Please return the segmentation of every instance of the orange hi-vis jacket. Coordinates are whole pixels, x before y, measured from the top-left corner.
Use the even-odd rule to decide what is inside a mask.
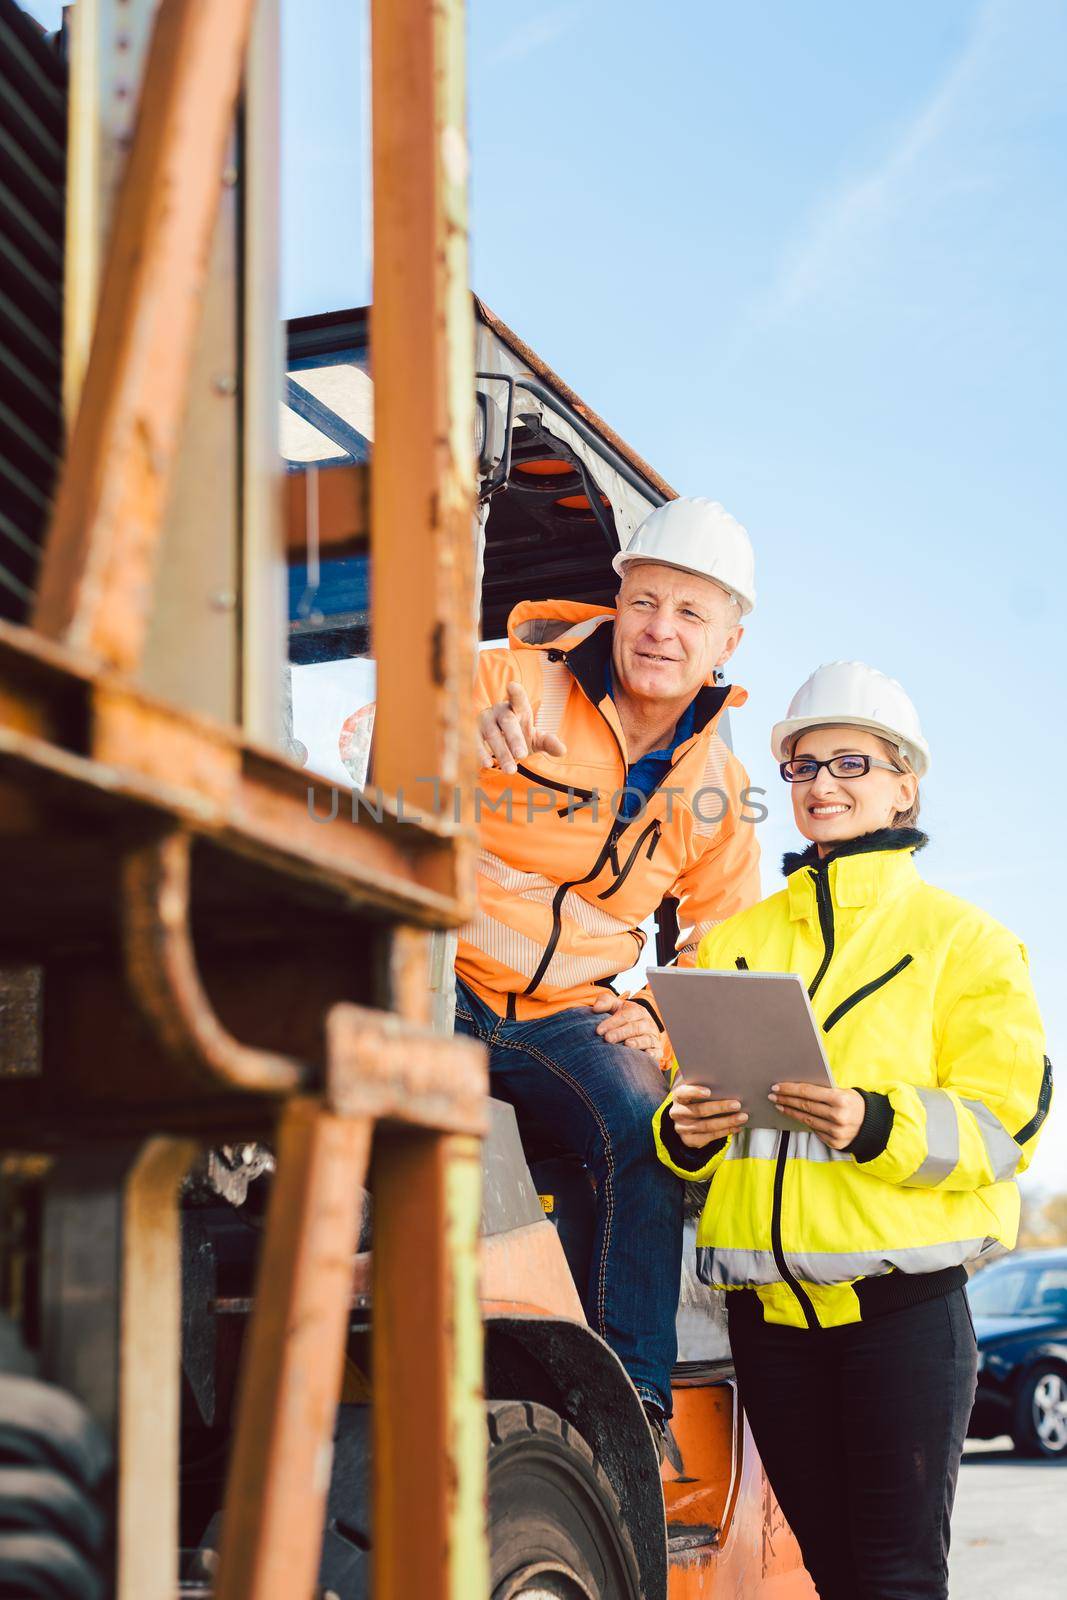
[[[476,685],[477,712],[507,700],[507,683],[521,680],[531,702],[536,728],[558,735],[567,748],[562,758],[536,752],[509,775],[492,766],[481,769],[474,803],[480,838],[477,913],[459,932],[456,973],[496,1014],[526,1020],[596,1001],[616,976],[635,965],[646,941],[640,925],[670,895],[679,900],[679,961],[692,966],[700,940],[711,927],[760,899],[756,827],[766,811],[749,794],[747,774],[716,729],[726,707],[745,703],[746,691],[706,684],[696,694],[694,734],[676,747],[669,771],[632,821],[617,815],[629,765],[622,726],[606,684],[615,612],[607,608],[563,601],[522,602],[509,616],[508,648],[481,652]],[[663,1027],[647,989],[633,995]]]

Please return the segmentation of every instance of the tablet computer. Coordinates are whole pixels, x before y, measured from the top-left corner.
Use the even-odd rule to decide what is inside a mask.
[[[767,1097],[773,1083],[787,1081],[834,1086],[819,1030],[804,983],[797,974],[670,967],[652,968],[646,973],[680,1067],[682,1080],[711,1087],[717,1098],[739,1100],[750,1118],[746,1127],[794,1130],[805,1126],[777,1110]]]

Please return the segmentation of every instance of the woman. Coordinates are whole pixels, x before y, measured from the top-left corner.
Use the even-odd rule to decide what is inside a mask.
[[[823,1600],[902,1600],[946,1596],[949,1518],[976,1378],[976,1348],[965,1295],[965,1263],[1016,1239],[1020,1201],[1013,1175],[1027,1165],[1051,1098],[1051,1072],[1024,952],[1015,938],[983,911],[922,882],[912,856],[927,840],[914,826],[929,755],[914,708],[899,684],[860,663],[821,666],[799,691],[771,738],[808,849],[785,858],[786,888],[712,930],[699,945],[699,966],[801,973],[823,1032],[835,1089],[780,1081],[769,1098],[799,1126],[789,1134],[746,1127],[739,1102],[714,1101],[708,1089],[678,1082],[653,1123],[660,1157],[679,1177],[712,1181],[698,1232],[699,1274],[727,1296],[731,1342],[745,1410],[768,1476]]]

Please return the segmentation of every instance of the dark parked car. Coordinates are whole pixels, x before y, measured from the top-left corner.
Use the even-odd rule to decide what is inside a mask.
[[[1008,1433],[1020,1454],[1067,1460],[1067,1248],[1016,1253],[976,1274],[967,1287],[978,1342],[979,1370],[976,1402],[968,1430],[972,1437],[989,1438]]]

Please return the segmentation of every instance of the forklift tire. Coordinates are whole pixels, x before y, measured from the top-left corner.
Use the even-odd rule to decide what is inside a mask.
[[[614,1488],[581,1434],[547,1407],[529,1402],[499,1401],[488,1404],[489,1454],[488,1463],[492,1600],[519,1600],[523,1595],[551,1596],[557,1600],[641,1600],[640,1572],[634,1548]]]
[[[110,1448],[102,1432],[77,1399],[32,1377],[0,1375],[0,1600],[104,1600],[108,1522],[104,1504],[110,1468]]]
[[[548,1407],[525,1401],[492,1401],[487,1404],[489,1530],[491,1571],[490,1600],[522,1600],[523,1595],[554,1600],[641,1600],[639,1565],[614,1489],[582,1436]],[[339,1410],[319,1586],[342,1600],[365,1600],[370,1593],[371,1538],[370,1509],[370,1408],[344,1404]]]

